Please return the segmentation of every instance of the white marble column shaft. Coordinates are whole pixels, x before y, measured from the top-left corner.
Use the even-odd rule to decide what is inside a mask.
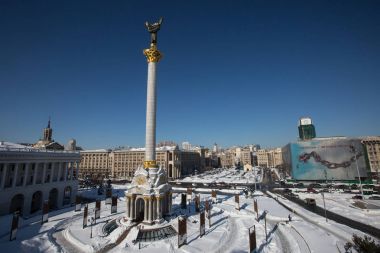
[[[148,200],[146,199],[144,199],[144,221],[147,221],[148,219]]]
[[[147,96],[146,119],[146,129],[145,160],[150,161],[155,160],[156,134],[156,103],[157,105],[156,98],[156,62],[149,62],[148,65],[147,91]]]

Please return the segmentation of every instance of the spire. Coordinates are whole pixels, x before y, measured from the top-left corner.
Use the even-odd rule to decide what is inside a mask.
[[[49,142],[53,141],[52,140],[52,135],[51,122],[50,115],[49,117],[48,124],[46,128],[43,131],[43,136],[44,136],[43,140]]]

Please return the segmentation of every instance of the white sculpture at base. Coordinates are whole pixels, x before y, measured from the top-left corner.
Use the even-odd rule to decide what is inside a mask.
[[[148,224],[159,223],[163,221],[163,217],[171,213],[172,197],[172,190],[170,185],[168,184],[165,170],[161,166],[159,169],[155,168],[150,168],[149,171],[141,167],[135,171],[131,186],[125,191],[127,209],[126,216],[131,220]]]

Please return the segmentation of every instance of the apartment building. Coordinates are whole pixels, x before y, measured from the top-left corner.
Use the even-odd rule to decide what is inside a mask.
[[[106,178],[110,177],[116,179],[123,179],[132,180],[135,171],[138,167],[142,166],[145,158],[145,148],[129,148],[131,149],[119,150],[89,150],[81,152],[81,161],[79,175],[82,177],[86,176],[93,178]],[[175,146],[164,146],[156,148],[156,161],[159,167],[160,165],[167,170],[168,178],[173,179],[179,178],[183,175],[187,175],[192,174],[196,171],[202,171],[204,162],[204,152],[198,151],[181,150]]]
[[[283,164],[282,157],[282,149],[280,148],[276,148],[272,149],[261,149],[256,151],[257,159],[258,166],[266,168],[277,167],[281,166]]]
[[[364,150],[365,150],[369,166],[372,177],[378,179],[379,181],[380,165],[380,136],[370,136],[362,138],[362,142],[364,146]]]

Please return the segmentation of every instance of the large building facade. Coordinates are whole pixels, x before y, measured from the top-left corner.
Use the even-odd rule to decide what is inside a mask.
[[[240,165],[240,166],[244,166],[248,165],[252,167],[257,165],[257,160],[256,153],[258,145],[248,145],[250,146],[240,147],[231,147],[220,152],[219,155],[220,159],[221,167],[228,168],[234,167]]]
[[[271,149],[261,149],[257,150],[256,155],[257,153],[257,160],[258,166],[265,168],[277,168],[282,166],[283,164],[282,153],[282,149],[280,148],[275,148]]]
[[[365,150],[369,168],[372,178],[377,179],[379,182],[380,176],[379,178],[380,168],[380,136],[370,136],[362,138],[362,142]]]
[[[25,217],[39,213],[42,207],[43,202],[48,200],[50,209],[58,209],[72,204],[77,191],[77,179],[80,157],[79,152],[71,151],[57,151],[42,149],[36,149],[20,145],[7,142],[0,142],[0,216],[18,211]]]
[[[81,157],[79,168],[79,178],[88,178],[99,179],[108,178],[111,176],[112,172],[111,173],[112,161],[111,150],[100,149],[98,150],[86,150],[80,152],[80,159]]]
[[[130,148],[132,149],[120,150],[91,150],[81,151],[81,160],[79,172],[80,179],[81,178],[89,177],[98,179],[103,178],[125,179],[130,180],[132,179],[136,170],[143,165],[145,157],[145,148]],[[169,147],[165,146],[156,148],[156,162],[158,166],[162,166],[166,171],[169,179],[176,179],[186,175],[192,174],[196,171],[201,172],[204,168],[205,161],[204,149],[194,150],[181,150],[174,146]]]

